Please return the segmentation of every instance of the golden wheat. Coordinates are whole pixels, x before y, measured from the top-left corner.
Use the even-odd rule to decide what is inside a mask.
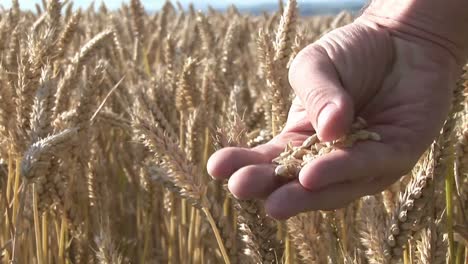
[[[293,94],[287,79],[288,67],[294,56],[305,46],[331,30],[352,22],[353,15],[344,11],[336,16],[300,17],[296,0],[281,3],[277,13],[254,16],[241,13],[233,6],[222,12],[210,8],[205,12],[197,12],[192,5],[186,10],[167,1],[161,10],[152,14],[146,13],[140,0],[133,0],[116,10],[110,10],[104,5],[74,11],[72,1],[46,0],[33,11],[20,10],[20,2],[15,0],[11,9],[0,8],[0,191],[0,249],[3,263],[339,263],[466,263],[468,190],[466,107],[465,95],[468,85],[466,67],[455,90],[453,108],[439,137],[410,173],[381,194],[360,198],[346,208],[329,212],[308,212],[283,222],[276,222],[265,214],[262,201],[241,201],[230,195],[222,182],[212,182],[205,169],[208,158],[217,148],[231,146],[250,147],[265,143],[280,132],[285,123]],[[365,122],[360,118],[348,136],[327,145],[313,135],[300,146],[286,146],[286,151],[273,161],[278,176],[294,179],[306,163],[337,148],[348,148],[362,140],[380,140],[378,135],[365,129]]]

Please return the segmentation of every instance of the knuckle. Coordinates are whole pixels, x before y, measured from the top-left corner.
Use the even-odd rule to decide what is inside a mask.
[[[290,81],[293,81],[299,78],[303,75],[305,71],[309,71],[313,67],[313,63],[315,62],[318,57],[317,50],[318,46],[315,44],[310,44],[299,52],[293,60],[289,68],[289,77]],[[294,87],[293,83],[290,84]]]
[[[328,90],[326,86],[319,85],[315,85],[312,87],[305,93],[304,102],[306,104],[306,108],[310,111],[314,112],[314,114],[318,114],[318,111],[322,109],[325,105],[329,103],[330,97],[331,97],[329,89]]]

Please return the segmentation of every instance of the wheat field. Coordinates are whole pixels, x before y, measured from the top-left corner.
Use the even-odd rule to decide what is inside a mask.
[[[202,12],[167,2],[157,13],[146,13],[139,0],[133,0],[116,10],[109,10],[103,5],[80,10],[73,7],[73,1],[46,0],[33,11],[23,10],[17,0],[12,0],[12,9],[0,9],[0,212],[0,245],[1,263],[291,263],[468,263],[468,225],[466,211],[468,204],[468,135],[464,94],[468,86],[467,75],[460,76],[451,112],[439,136],[411,172],[381,194],[363,197],[338,211],[304,213],[281,223],[266,216],[261,201],[240,201],[230,195],[224,183],[211,180],[206,171],[207,158],[216,150],[228,146],[253,146],[267,142],[280,131],[286,120],[293,93],[287,80],[288,64],[302,48],[329,31],[352,22],[354,15],[344,12],[336,16],[299,17],[296,0],[280,3],[276,13],[255,16],[241,13],[233,6],[223,12],[212,9]],[[280,157],[278,174],[290,178],[288,163]],[[362,139],[378,140],[378,135],[370,133]],[[304,145],[320,144],[315,137]]]

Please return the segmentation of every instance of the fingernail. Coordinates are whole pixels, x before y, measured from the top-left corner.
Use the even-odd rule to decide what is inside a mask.
[[[212,173],[207,172],[207,173],[211,178],[212,180],[216,180],[216,177],[211,174]]]
[[[328,103],[321,111],[318,116],[317,124],[317,128],[319,136],[319,138],[322,133],[322,136],[325,129],[328,124],[330,119],[334,113],[338,110],[338,107],[333,103]]]

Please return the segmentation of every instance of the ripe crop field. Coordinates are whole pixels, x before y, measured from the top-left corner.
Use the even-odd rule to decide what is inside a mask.
[[[456,87],[452,110],[439,136],[411,172],[382,193],[357,200],[340,210],[307,212],[280,223],[265,215],[261,200],[241,201],[230,195],[224,183],[212,180],[206,172],[207,159],[215,150],[229,146],[254,146],[266,142],[279,133],[286,120],[293,93],[287,78],[289,63],[302,48],[329,31],[352,22],[353,16],[345,12],[337,16],[299,17],[295,0],[280,5],[277,13],[256,16],[240,13],[234,6],[223,12],[210,9],[200,12],[167,2],[157,13],[146,13],[139,0],[133,0],[116,10],[108,10],[104,5],[75,10],[72,1],[46,0],[33,11],[23,10],[17,0],[13,0],[11,9],[0,9],[0,212],[0,254],[2,263],[292,263],[468,263],[468,214],[468,135],[464,93],[468,85],[464,74]],[[341,144],[325,145],[313,137],[301,147],[288,150],[278,160],[278,176],[290,177],[291,167],[287,155],[301,152],[305,156],[324,155]],[[357,140],[379,140],[379,135],[363,131],[365,120],[358,119],[353,134],[342,142],[345,146]]]

